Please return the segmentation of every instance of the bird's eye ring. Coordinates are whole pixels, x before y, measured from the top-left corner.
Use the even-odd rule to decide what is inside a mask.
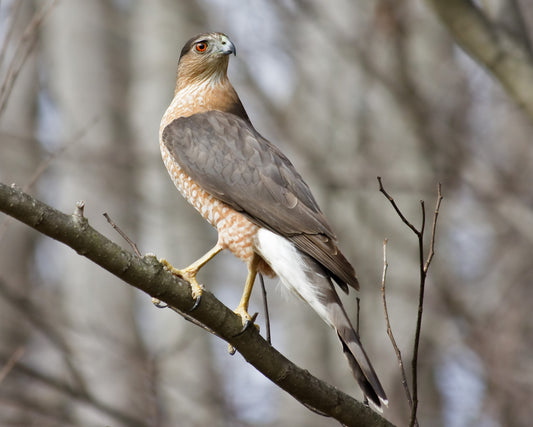
[[[196,51],[202,53],[206,51],[208,46],[207,42],[198,42],[195,47]]]

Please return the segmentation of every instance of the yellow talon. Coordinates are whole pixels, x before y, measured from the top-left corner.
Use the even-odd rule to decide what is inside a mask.
[[[166,259],[161,259],[160,262],[166,270],[170,272],[174,275],[182,278],[188,282],[191,286],[191,292],[193,299],[198,300],[201,296],[203,292],[203,287],[198,283],[196,279],[196,275],[198,272],[198,268],[194,264],[182,270],[174,268]]]
[[[255,324],[255,321],[257,317],[258,313],[256,313],[252,316],[250,316],[246,309],[241,305],[233,312],[241,317],[243,326],[240,332],[236,336],[243,334],[252,324],[259,332],[259,325]],[[232,345],[228,343],[228,351],[230,355],[234,355],[237,349]]]
[[[190,283],[192,290],[192,297],[198,301],[203,292],[203,287],[196,281],[196,275],[203,266],[224,248],[217,243],[214,247],[203,256],[188,267],[182,270],[176,269],[165,259],[161,259],[160,262],[165,268],[173,274],[184,279]]]
[[[240,305],[234,310],[234,314],[235,313],[241,317],[243,325],[250,324],[248,323],[253,322],[252,316],[250,316],[245,307],[241,305]]]

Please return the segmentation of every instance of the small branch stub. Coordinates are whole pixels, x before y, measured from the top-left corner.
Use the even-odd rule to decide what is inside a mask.
[[[74,213],[75,216],[82,218],[84,217],[84,213],[85,201],[81,200],[80,200],[78,201],[77,201],[75,206],[76,206]]]

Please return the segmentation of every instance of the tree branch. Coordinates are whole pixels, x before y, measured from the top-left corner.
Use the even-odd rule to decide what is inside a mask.
[[[411,408],[411,415],[409,425],[411,427],[418,425],[417,417],[418,399],[418,359],[422,320],[426,280],[429,267],[434,255],[434,249],[436,228],[441,202],[443,198],[441,191],[441,184],[437,184],[437,199],[434,212],[431,232],[430,249],[426,260],[424,263],[424,237],[426,218],[425,204],[423,200],[420,201],[422,219],[419,230],[410,222],[407,219],[401,211],[393,198],[384,188],[381,177],[377,177],[379,185],[379,190],[389,201],[404,224],[405,224],[414,232],[418,239],[419,259],[419,272],[420,276],[419,289],[418,311],[415,332],[413,348],[413,356],[411,364],[412,380],[412,401],[408,388],[406,389],[408,402]],[[382,285],[382,290],[387,326],[389,329],[389,322],[386,304],[384,283],[387,269],[386,252],[384,252],[384,266]],[[403,363],[396,347],[393,339],[391,338],[398,358],[400,362],[400,367],[403,372]],[[385,243],[384,251],[386,247]]]
[[[366,406],[330,385],[316,378],[287,359],[263,339],[255,328],[249,328],[246,332],[241,334],[242,325],[240,317],[219,301],[208,290],[204,291],[201,302],[196,310],[189,312],[194,303],[188,283],[166,271],[154,256],[147,256],[140,258],[122,248],[89,226],[87,219],[78,212],[72,215],[66,215],[33,198],[15,187],[0,183],[0,210],[40,232],[65,244],[129,284],[191,316],[236,348],[248,362],[272,381],[306,406],[320,413],[333,417],[346,426],[393,426],[388,421]]]
[[[533,58],[526,44],[513,37],[503,29],[491,23],[484,13],[469,0],[426,0],[427,4],[433,9],[461,47],[474,59],[486,68],[502,85],[515,102],[528,114],[529,118],[533,121]]]
[[[388,312],[388,308],[386,298],[386,280],[388,267],[387,254],[387,239],[385,239],[383,243],[383,268],[381,286],[381,292],[385,318],[387,331],[390,340],[396,355],[399,366],[404,390],[409,407],[410,412],[412,413],[413,407],[413,402],[407,380],[401,351],[398,346],[393,333]]]

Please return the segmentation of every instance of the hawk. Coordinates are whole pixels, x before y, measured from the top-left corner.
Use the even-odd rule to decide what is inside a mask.
[[[192,38],[184,45],[179,59],[174,97],[162,119],[160,129],[160,148],[164,163],[175,185],[184,197],[218,232],[218,242],[209,252],[184,270],[177,270],[165,261],[167,269],[191,282],[193,297],[199,300],[202,290],[196,279],[198,270],[223,249],[227,249],[247,264],[248,274],[241,300],[235,312],[242,317],[244,326],[254,322],[248,313],[248,303],[257,272],[273,277],[277,275],[283,284],[311,306],[326,323],[336,331],[352,371],[364,394],[378,409],[387,404],[387,397],[335,290],[334,283],[347,294],[349,287],[359,289],[355,270],[338,248],[336,237],[307,185],[289,160],[277,147],[261,136],[253,126],[235,90],[228,79],[227,72],[230,54],[237,53],[234,44],[223,33],[203,33]]]

